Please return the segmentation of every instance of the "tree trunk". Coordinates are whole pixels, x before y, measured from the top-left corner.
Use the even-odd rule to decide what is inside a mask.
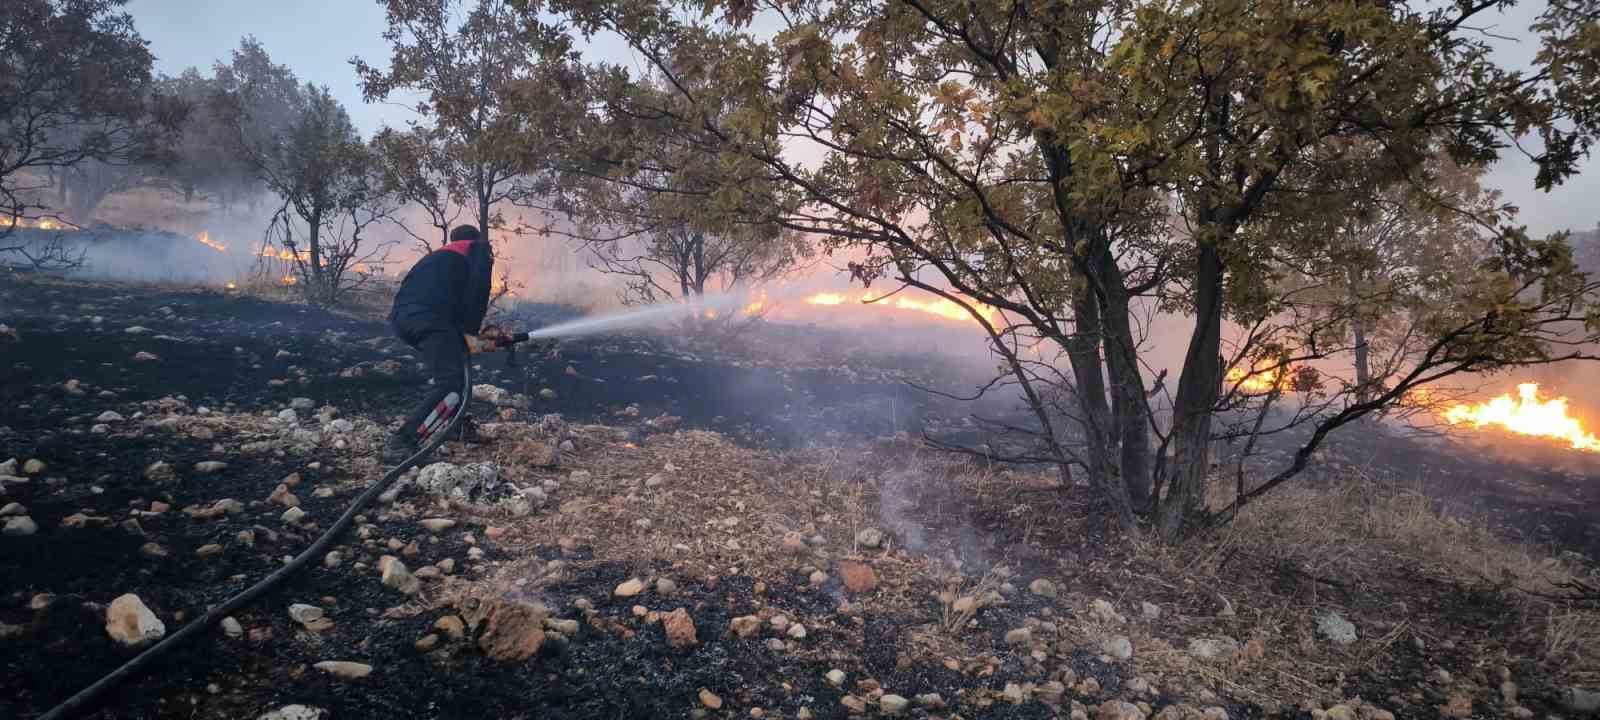
[[[1352,307],[1352,319],[1351,323],[1354,345],[1354,365],[1357,387],[1357,400],[1361,403],[1367,403],[1372,396],[1369,350],[1367,343],[1367,321],[1360,304],[1359,290],[1361,286],[1361,275],[1359,270],[1353,268],[1348,272],[1349,290],[1348,296]]]
[[[321,260],[320,233],[320,222],[323,211],[320,207],[313,209],[311,216],[308,220],[308,243],[310,262],[311,287],[310,291],[320,302],[329,302],[333,296],[332,289],[324,286],[323,270]]]
[[[1221,360],[1219,353],[1222,312],[1223,264],[1214,238],[1206,238],[1198,249],[1195,271],[1196,319],[1180,377],[1174,408],[1173,446],[1174,454],[1166,495],[1158,504],[1158,528],[1163,539],[1177,540],[1184,530],[1185,522],[1203,501],[1209,465],[1209,449],[1212,413],[1220,388]]]
[[[1121,524],[1126,530],[1135,527],[1126,487],[1121,481],[1111,455],[1113,432],[1099,350],[1102,329],[1098,301],[1083,277],[1074,278],[1082,286],[1073,294],[1074,331],[1065,342],[1076,385],[1077,404],[1081,413],[1088,457],[1088,474],[1091,484],[1097,486],[1110,500]]]
[[[1148,410],[1145,404],[1145,388],[1137,359],[1137,350],[1130,319],[1130,300],[1121,270],[1107,248],[1097,253],[1095,264],[1104,295],[1104,310],[1102,319],[1106,368],[1109,377],[1114,430],[1119,450],[1119,470],[1132,507],[1139,513],[1145,513],[1150,506],[1151,474]]]

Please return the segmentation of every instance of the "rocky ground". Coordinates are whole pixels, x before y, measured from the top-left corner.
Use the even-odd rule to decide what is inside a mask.
[[[95,718],[728,717],[1194,718],[1581,717],[1600,703],[1600,618],[1593,608],[1534,595],[1595,571],[1581,554],[1531,551],[1472,524],[1441,516],[1431,498],[1327,480],[1270,499],[1214,538],[1173,550],[1118,536],[1083,488],[1057,488],[1047,476],[977,466],[885,434],[942,423],[939,408],[905,394],[893,375],[863,367],[786,368],[674,350],[644,340],[600,340],[540,349],[513,368],[486,358],[475,381],[483,443],[448,443],[430,465],[407,475],[320,562],[105,698]],[[0,717],[34,717],[298,553],[379,473],[374,448],[416,390],[416,362],[373,321],[212,291],[73,284],[10,275],[1,281],[0,510]]]

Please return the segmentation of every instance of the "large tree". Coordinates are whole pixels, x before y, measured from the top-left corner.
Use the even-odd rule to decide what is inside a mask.
[[[1226,513],[1203,506],[1218,412],[1234,401],[1225,379],[1232,330],[1270,325],[1271,347],[1259,352],[1291,366],[1348,351],[1322,313],[1303,310],[1283,282],[1301,258],[1337,256],[1346,236],[1276,234],[1284,219],[1347,211],[1323,200],[1361,185],[1427,187],[1426,160],[1440,149],[1468,168],[1492,162],[1518,135],[1538,134],[1539,185],[1547,187],[1572,173],[1596,131],[1597,37],[1596,0],[1552,3],[1534,29],[1542,41],[1537,67],[1524,73],[1496,65],[1474,24],[1510,0],[1447,4],[1216,0],[1113,2],[902,0],[679,2],[558,0],[528,12],[564,15],[585,31],[622,36],[677,95],[669,104],[629,82],[600,87],[601,118],[670,117],[679,137],[712,136],[725,177],[758,176],[783,188],[766,218],[867,255],[854,271],[866,281],[887,279],[967,304],[979,302],[1001,311],[1001,323],[974,312],[1039,420],[1037,458],[1082,469],[1128,528],[1146,513],[1167,539]],[[1307,396],[1296,418],[1307,431],[1290,461],[1237,494],[1234,507],[1293,478],[1330,431],[1394,404],[1419,385],[1451,375],[1581,355],[1570,334],[1574,321],[1593,330],[1595,285],[1574,269],[1562,238],[1534,239],[1497,217],[1481,220],[1493,251],[1436,305],[1415,309],[1421,340],[1386,389],[1365,395],[1354,382],[1327,383],[1308,371],[1289,390]],[[1145,385],[1149,346],[1142,342],[1134,309],[1150,303],[1187,323],[1186,349],[1174,393]],[[1354,141],[1377,150],[1364,159],[1339,152]],[[776,33],[749,31],[758,14]]]
[[[119,165],[137,162],[161,148],[182,118],[181,109],[165,102],[152,88],[152,57],[128,14],[120,12],[123,0],[10,0],[0,4],[0,221],[0,255],[19,255],[39,265],[70,265],[73,258],[58,245],[32,246],[16,233],[18,226],[40,218],[58,218],[63,208],[49,206],[45,191],[51,180],[88,163]],[[89,218],[68,217],[82,223]]]
[[[436,187],[413,193],[422,197],[448,197],[454,204],[465,207],[486,235],[506,225],[499,209],[502,203],[524,201],[528,196],[526,177],[539,171],[550,154],[554,125],[564,114],[577,78],[567,37],[555,28],[527,22],[498,0],[379,0],[387,9],[389,27],[383,37],[393,45],[387,69],[374,66],[359,58],[352,60],[368,102],[383,101],[396,94],[414,95],[426,129],[409,135],[410,143],[384,142],[388,150],[404,153],[426,152],[434,168],[410,178],[430,180]],[[402,156],[396,162],[403,165],[414,161]]]

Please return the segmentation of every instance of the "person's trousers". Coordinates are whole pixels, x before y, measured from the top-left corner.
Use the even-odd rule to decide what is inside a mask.
[[[427,388],[421,401],[406,419],[397,434],[409,441],[416,442],[421,438],[422,422],[452,392],[461,393],[465,359],[467,352],[462,334],[454,329],[432,324],[416,326],[398,320],[394,326],[398,336],[421,354],[432,382]],[[467,397],[462,395],[458,412],[464,407]]]

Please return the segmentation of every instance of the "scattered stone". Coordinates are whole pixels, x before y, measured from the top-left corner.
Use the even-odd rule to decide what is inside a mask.
[[[38,527],[33,519],[25,515],[7,517],[0,532],[6,536],[17,537],[29,536],[37,533]]]
[[[159,356],[145,351],[142,351],[135,353],[132,359],[139,362],[154,361],[159,360]]]
[[[1317,630],[1319,634],[1338,645],[1349,645],[1357,640],[1357,633],[1355,625],[1338,614],[1330,612],[1319,616],[1316,621]]]
[[[1091,604],[1090,615],[1097,620],[1110,623],[1122,623],[1126,621],[1125,617],[1118,613],[1115,608],[1109,601],[1102,599],[1095,599]]]
[[[867,706],[865,701],[853,695],[846,695],[840,699],[840,703],[852,714],[862,714],[866,712]]]
[[[1004,642],[1008,645],[1018,646],[1021,645],[1026,645],[1032,642],[1032,630],[1026,627],[1012,629],[1004,635]]]
[[[168,554],[168,550],[163,546],[154,542],[147,542],[140,547],[140,553],[145,556],[151,558],[165,558]]]
[[[919,694],[914,698],[919,706],[930,709],[940,709],[945,706],[945,702],[940,693],[926,693],[924,694]]]
[[[722,699],[716,694],[707,689],[701,688],[698,695],[700,701],[706,708],[714,710],[720,709],[723,703]]]
[[[23,472],[28,475],[37,475],[43,473],[47,467],[45,463],[35,457],[26,461],[23,466]]]
[[[618,585],[614,590],[614,596],[625,598],[637,596],[644,591],[646,587],[644,581],[637,578],[633,578]]]
[[[440,641],[440,635],[433,633],[429,633],[418,639],[414,644],[415,649],[421,652],[428,652],[434,649]]]
[[[1600,713],[1600,690],[1587,689],[1574,686],[1567,688],[1559,694],[1561,705],[1569,711],[1579,715]]]
[[[859,531],[856,535],[856,541],[859,546],[869,549],[876,549],[882,546],[885,538],[884,533],[880,530],[874,527],[870,527]]]
[[[290,489],[290,485],[281,482],[268,497],[268,502],[278,504],[287,507],[298,507],[300,503],[297,496]]]
[[[670,596],[677,592],[677,585],[672,579],[662,577],[656,580],[655,585],[655,589],[658,594],[666,596]]]
[[[325,568],[332,569],[338,567],[343,561],[343,554],[336,550],[327,553],[322,561]]]
[[[203,558],[220,553],[224,548],[221,544],[211,543],[199,547],[196,551],[196,556]]]
[[[295,506],[287,509],[281,516],[282,521],[288,524],[297,524],[305,517],[307,513],[299,507]]]
[[[1238,641],[1226,636],[1217,636],[1219,637],[1195,638],[1190,640],[1187,647],[1188,654],[1199,659],[1213,659],[1231,656],[1240,649]]]
[[[1141,609],[1143,617],[1148,620],[1153,620],[1158,619],[1161,615],[1161,607],[1147,601],[1141,602]]]
[[[847,561],[840,564],[840,573],[846,588],[849,592],[857,594],[869,592],[877,587],[878,583],[877,575],[871,566],[861,562]]]
[[[909,704],[909,700],[899,695],[891,694],[887,694],[879,698],[879,707],[882,712],[887,715],[895,715],[899,714],[905,710]]]
[[[1133,656],[1133,647],[1130,639],[1126,636],[1119,635],[1108,639],[1102,644],[1102,648],[1105,653],[1118,660],[1127,661]]]
[[[359,679],[367,677],[373,670],[372,666],[362,663],[347,661],[324,661],[315,663],[314,668],[344,679]]]
[[[698,642],[695,626],[691,617],[685,608],[679,608],[663,617],[663,627],[669,646],[679,650],[695,646]]]
[[[802,535],[798,533],[789,533],[784,536],[782,543],[782,550],[787,553],[797,555],[803,554],[808,550]]]
[[[1144,720],[1146,714],[1136,705],[1123,701],[1108,701],[1100,705],[1095,715],[1095,720]]]
[[[807,630],[803,624],[797,623],[790,626],[786,632],[787,636],[793,639],[798,640],[806,638],[807,634]]]
[[[37,611],[46,609],[52,605],[55,599],[55,595],[48,593],[38,593],[31,598],[28,605],[29,609]]]
[[[1472,698],[1469,694],[1456,693],[1451,695],[1445,705],[1439,706],[1441,717],[1463,720],[1470,719],[1473,715],[1473,705]]]
[[[168,463],[161,461],[157,461],[148,466],[144,471],[144,475],[146,479],[157,482],[162,482],[169,481],[175,478],[175,472]]]
[[[227,468],[229,464],[219,461],[202,461],[194,464],[194,471],[200,474],[211,474]]]
[[[485,626],[478,639],[478,646],[491,659],[503,662],[522,662],[538,653],[546,639],[542,626],[548,611],[541,605],[500,599],[478,602],[477,607],[469,611],[468,620],[473,627]]]
[[[814,586],[819,586],[825,584],[829,578],[828,574],[820,570],[816,570],[811,573],[808,578],[809,583]]]
[[[319,708],[297,704],[292,704],[258,716],[255,720],[322,720],[328,716],[328,711]]]
[[[231,616],[227,616],[220,623],[221,628],[226,635],[231,638],[235,638],[242,637],[244,633],[242,626],[238,620]]]
[[[1026,700],[1026,696],[1021,686],[1015,683],[1007,682],[1002,691],[1002,697],[1009,702],[1013,704],[1019,705]]]
[[[290,400],[289,405],[291,409],[308,411],[315,408],[315,401],[309,398],[301,397],[295,397]]]
[[[465,625],[460,617],[453,615],[449,615],[440,618],[434,623],[434,628],[443,633],[452,640],[460,640],[464,638],[465,632]]]
[[[420,521],[420,523],[423,527],[431,532],[436,533],[455,527],[456,521],[452,519],[442,518],[428,518]]]
[[[166,629],[164,624],[142,601],[137,595],[129,593],[120,596],[113,600],[106,610],[106,631],[113,640],[126,647],[138,647],[159,640],[165,636]]]
[[[21,504],[16,502],[10,502],[0,508],[0,517],[5,517],[22,516],[27,514],[27,508]]]
[[[1057,597],[1058,591],[1054,583],[1047,579],[1039,578],[1031,582],[1029,586],[1029,591],[1034,594],[1042,597],[1053,598]]]
[[[841,687],[847,678],[846,673],[838,669],[832,669],[825,674],[825,678],[829,684],[835,687]]]
[[[380,558],[379,567],[381,574],[381,580],[384,585],[408,595],[416,594],[420,589],[420,581],[413,575],[399,558],[387,555]]]
[[[730,622],[730,633],[742,639],[747,638],[759,633],[762,622],[758,615],[748,615],[734,618]]]

